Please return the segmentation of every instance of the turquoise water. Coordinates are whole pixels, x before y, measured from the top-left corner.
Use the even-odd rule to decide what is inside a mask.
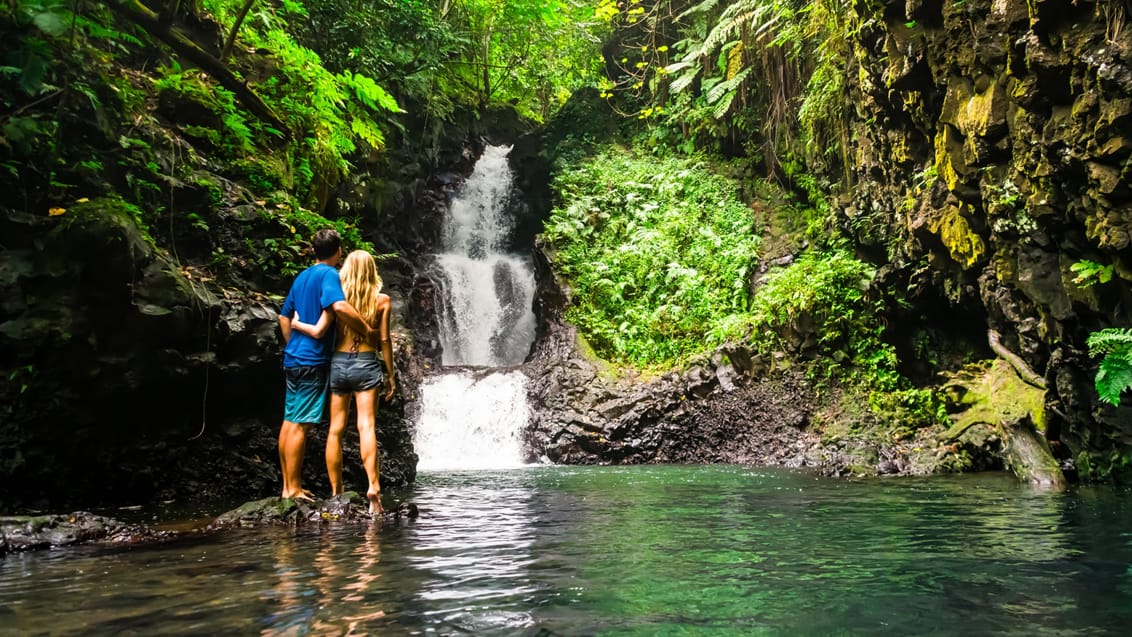
[[[837,480],[781,470],[737,467],[542,467],[496,472],[426,474],[407,496],[420,505],[422,518],[396,527],[341,526],[243,531],[157,546],[113,550],[86,548],[0,557],[0,634],[525,635],[1111,635],[1132,634],[1132,493],[1108,487],[1085,487],[1061,493],[1031,489],[1002,474],[860,481]]]

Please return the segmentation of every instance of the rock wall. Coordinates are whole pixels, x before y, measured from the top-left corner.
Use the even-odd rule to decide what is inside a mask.
[[[536,252],[539,283],[537,306],[540,332],[531,356],[521,369],[527,376],[531,423],[525,438],[532,460],[569,464],[730,463],[812,468],[829,475],[923,474],[946,469],[947,459],[926,431],[912,432],[902,439],[835,436],[827,440],[817,433],[815,421],[825,418],[827,405],[837,403],[837,387],[827,387],[819,392],[800,370],[773,371],[768,361],[739,345],[722,348],[693,362],[687,369],[651,378],[615,371],[594,356],[574,327],[561,320],[570,290],[552,274],[549,258],[542,251]]]
[[[1021,356],[1047,383],[1048,436],[1063,443],[1060,454],[1105,473],[1132,440],[1132,409],[1099,404],[1091,383],[1096,366],[1083,345],[1089,332],[1106,327],[1132,325],[1132,33],[1127,3],[1056,0],[912,0],[891,3],[862,0],[853,4],[859,29],[851,43],[857,65],[851,103],[855,104],[852,203],[845,208],[844,225],[866,249],[884,254],[886,285],[905,286],[923,311],[924,326],[906,330],[909,342],[935,324],[961,316],[1002,334],[1005,347]],[[1112,269],[1112,281],[1080,280],[1072,267],[1083,259]],[[985,349],[985,343],[969,342],[970,350]]]
[[[0,388],[0,458],[0,509],[136,503],[159,499],[242,499],[276,492],[279,482],[276,439],[282,407],[281,345],[276,314],[279,299],[257,290],[220,285],[203,270],[175,263],[175,256],[154,246],[119,199],[94,199],[53,218],[6,212],[0,223],[8,246],[27,246],[0,252],[0,348],[10,373]],[[379,424],[384,483],[393,486],[414,480],[415,460],[400,400],[382,409]],[[325,485],[319,450],[322,436],[310,439],[306,476],[312,486]],[[355,442],[347,446],[347,478],[356,484],[365,484]],[[402,346],[410,342],[402,333],[396,338]]]

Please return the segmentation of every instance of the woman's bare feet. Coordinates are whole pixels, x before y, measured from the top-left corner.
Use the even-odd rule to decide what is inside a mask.
[[[370,503],[369,513],[373,514],[379,514],[383,512],[381,501],[380,489],[371,487],[367,492],[367,498]]]

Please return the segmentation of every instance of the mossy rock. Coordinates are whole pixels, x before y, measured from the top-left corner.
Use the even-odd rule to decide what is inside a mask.
[[[966,218],[958,207],[951,206],[945,209],[940,216],[929,226],[940,238],[952,259],[967,269],[982,261],[987,253],[987,246],[983,238],[972,229]]]
[[[942,443],[957,440],[971,427],[982,424],[988,425],[996,430],[1004,441],[1003,461],[1022,481],[1062,488],[1066,481],[1041,432],[1045,425],[1045,390],[1025,383],[1007,362],[1001,359],[996,359],[989,363],[985,362],[970,366],[958,374],[955,381],[945,389],[953,396],[953,406],[966,407],[954,417],[954,425],[940,437]]]
[[[40,272],[58,275],[66,272],[77,264],[100,264],[103,272],[133,275],[153,259],[153,241],[140,222],[140,210],[118,197],[102,197],[78,203],[70,208],[58,208],[60,222],[49,235],[36,268]]]
[[[128,525],[113,519],[84,512],[75,512],[70,514],[33,516],[10,516],[0,517],[0,553],[59,547],[94,542],[134,543],[165,538],[170,534],[152,530],[142,525]]]

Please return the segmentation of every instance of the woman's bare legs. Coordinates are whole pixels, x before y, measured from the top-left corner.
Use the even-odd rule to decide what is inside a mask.
[[[330,423],[327,438],[325,457],[328,474],[333,496],[343,494],[342,463],[342,439],[348,416],[351,395],[347,394],[339,394],[331,392],[330,397]]]
[[[377,388],[356,393],[357,409],[357,423],[360,439],[360,450],[363,463],[369,482],[367,497],[370,502],[370,513],[382,513],[379,482],[380,460],[378,447],[376,439],[375,422],[377,402]]]

